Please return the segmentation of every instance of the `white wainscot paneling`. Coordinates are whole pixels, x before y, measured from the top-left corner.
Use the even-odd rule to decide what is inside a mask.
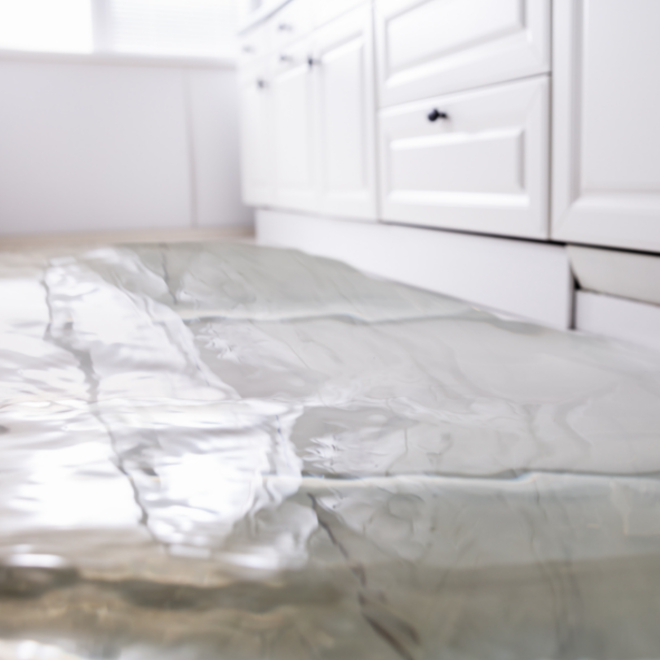
[[[239,161],[239,134],[236,77],[234,71],[211,69],[190,69],[184,74],[188,76],[191,114],[189,119],[192,132],[192,145],[194,192],[194,213],[196,224],[202,227],[247,225],[253,222],[253,212],[243,205],[240,196],[240,173],[237,165]]]
[[[0,232],[7,234],[36,232],[108,230],[159,227],[185,227],[191,224],[189,149],[181,70],[167,68],[5,61],[0,63],[0,87],[2,94],[0,105]]]
[[[260,210],[257,214],[257,238],[260,244],[295,248],[314,254],[339,259],[367,272],[462,299],[491,308],[537,321],[557,328],[569,328],[572,322],[573,282],[566,250],[560,246],[541,243],[463,234],[443,231],[314,217],[309,215]]]
[[[626,341],[660,351],[660,306],[647,304],[606,295],[584,291],[578,291],[576,297],[576,306],[575,313],[576,329]]]

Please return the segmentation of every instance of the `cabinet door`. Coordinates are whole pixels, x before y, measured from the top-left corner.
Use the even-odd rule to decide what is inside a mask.
[[[378,44],[379,94],[381,107],[455,91],[547,72],[550,65],[550,0],[376,0],[376,36]]]
[[[272,118],[275,164],[275,202],[285,207],[309,210],[313,209],[316,201],[316,191],[317,183],[314,140],[315,135],[313,70],[308,61],[311,45],[306,42],[280,52],[276,57],[275,72],[272,77],[271,89],[272,101]]]
[[[375,113],[371,8],[365,5],[320,30],[315,39],[314,59],[317,112],[319,171],[320,175],[318,210],[324,213],[344,215],[362,218],[376,219]]]
[[[553,237],[563,240],[660,252],[660,92],[658,64],[660,60],[660,6],[659,0],[555,0],[553,171]]]
[[[271,96],[267,70],[263,67],[253,67],[242,72],[239,79],[241,118],[241,166],[243,201],[249,205],[261,205],[269,203],[272,197],[272,151],[271,128]]]
[[[533,79],[412,103],[381,111],[379,122],[381,153],[381,212],[384,219],[424,225],[535,238],[547,238],[549,157],[548,150],[548,81],[546,75]]]

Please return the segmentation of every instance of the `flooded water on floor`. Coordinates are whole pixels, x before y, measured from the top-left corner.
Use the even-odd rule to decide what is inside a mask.
[[[500,318],[462,302],[368,277],[339,263],[289,251],[222,243],[110,247],[88,251],[3,253],[0,264],[0,660],[73,659],[167,660],[356,659],[650,660],[660,655],[660,356],[631,346]]]

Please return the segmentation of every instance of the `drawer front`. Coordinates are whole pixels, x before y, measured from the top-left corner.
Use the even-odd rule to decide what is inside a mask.
[[[272,49],[278,50],[288,46],[298,39],[308,35],[313,29],[313,0],[293,0],[268,20],[270,45]]]
[[[271,126],[272,118],[270,73],[265,62],[261,60],[253,66],[246,66],[241,71],[238,78],[240,109],[241,177],[243,200],[247,205],[262,205],[270,202],[272,194],[272,133]]]
[[[264,23],[250,30],[239,38],[239,43],[238,62],[241,67],[249,66],[256,62],[268,54],[270,47],[270,29],[268,24]]]
[[[285,208],[300,209],[313,209],[316,201],[317,177],[314,154],[314,75],[307,59],[312,47],[310,39],[304,39],[273,55],[270,89],[272,114],[271,124],[274,156],[275,203]]]
[[[352,9],[362,5],[369,4],[371,0],[314,0],[314,17],[316,26],[322,26]]]
[[[379,118],[379,130],[381,146],[381,212],[385,220],[498,234],[537,238],[548,238],[549,107],[548,78],[541,76],[533,79],[435,98],[381,111]]]
[[[546,72],[550,70],[550,0],[377,0],[375,12],[379,72],[379,95],[381,107]]]

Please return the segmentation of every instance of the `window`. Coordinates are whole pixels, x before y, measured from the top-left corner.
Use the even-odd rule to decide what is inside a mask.
[[[236,13],[234,0],[0,0],[0,47],[5,49],[81,53],[108,53],[195,57],[232,57],[235,52]]]
[[[93,52],[92,25],[92,17],[90,0],[0,0],[0,47],[8,49],[65,52]]]
[[[228,46],[233,42],[235,26],[233,3],[215,0],[108,0],[108,37],[114,51],[124,53],[138,53],[207,56],[230,54]]]

